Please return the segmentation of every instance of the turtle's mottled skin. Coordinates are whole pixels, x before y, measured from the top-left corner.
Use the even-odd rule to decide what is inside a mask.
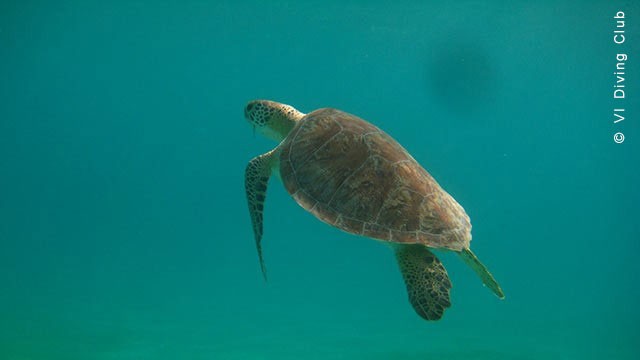
[[[408,291],[410,301],[417,313],[427,320],[438,320],[450,305],[449,292],[451,284],[444,266],[428,248],[454,251],[475,271],[492,291],[502,299],[504,294],[493,277],[469,249],[471,238],[471,223],[465,211],[401,145],[377,127],[353,115],[334,109],[320,109],[306,115],[287,105],[265,100],[248,102],[244,115],[259,133],[281,142],[275,149],[251,160],[246,171],[246,192],[262,269],[265,274],[260,243],[262,236],[262,215],[269,176],[274,173],[279,174],[287,190],[300,205],[324,222],[350,233],[385,241],[392,245]]]

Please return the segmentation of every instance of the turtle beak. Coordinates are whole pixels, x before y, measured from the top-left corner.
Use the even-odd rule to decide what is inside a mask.
[[[245,118],[249,119],[250,118],[249,115],[249,111],[253,108],[253,104],[251,103],[250,103],[245,107],[244,112]]]

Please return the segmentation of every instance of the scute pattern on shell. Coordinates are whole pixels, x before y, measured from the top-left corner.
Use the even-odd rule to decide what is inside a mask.
[[[287,190],[299,204],[323,221],[350,233],[362,235],[381,240],[402,243],[420,243],[431,247],[458,250],[469,247],[471,226],[467,215],[464,210],[395,140],[375,126],[353,115],[334,109],[319,109],[302,118],[281,145],[280,166],[281,177]]]

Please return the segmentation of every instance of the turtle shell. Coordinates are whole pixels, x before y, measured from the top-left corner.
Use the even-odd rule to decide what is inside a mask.
[[[465,211],[405,149],[391,137],[375,126],[353,115],[334,109],[327,108],[314,111],[301,119],[280,146],[280,174],[286,189],[301,206],[323,221],[347,232],[395,243],[419,243],[430,247],[460,250],[469,247],[471,224]]]

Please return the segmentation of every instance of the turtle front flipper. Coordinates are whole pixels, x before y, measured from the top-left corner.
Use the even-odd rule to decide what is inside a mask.
[[[427,320],[438,320],[443,316],[444,310],[450,306],[450,301],[449,292],[452,285],[445,268],[436,256],[427,247],[418,244],[402,245],[399,244],[394,246],[396,257],[407,288],[410,303],[411,303],[418,315]]]
[[[253,158],[248,164],[245,171],[245,184],[247,200],[253,228],[255,240],[262,272],[266,281],[266,269],[264,263],[261,246],[261,240],[263,232],[263,212],[268,182],[271,175],[273,166],[276,158],[273,151]]]

